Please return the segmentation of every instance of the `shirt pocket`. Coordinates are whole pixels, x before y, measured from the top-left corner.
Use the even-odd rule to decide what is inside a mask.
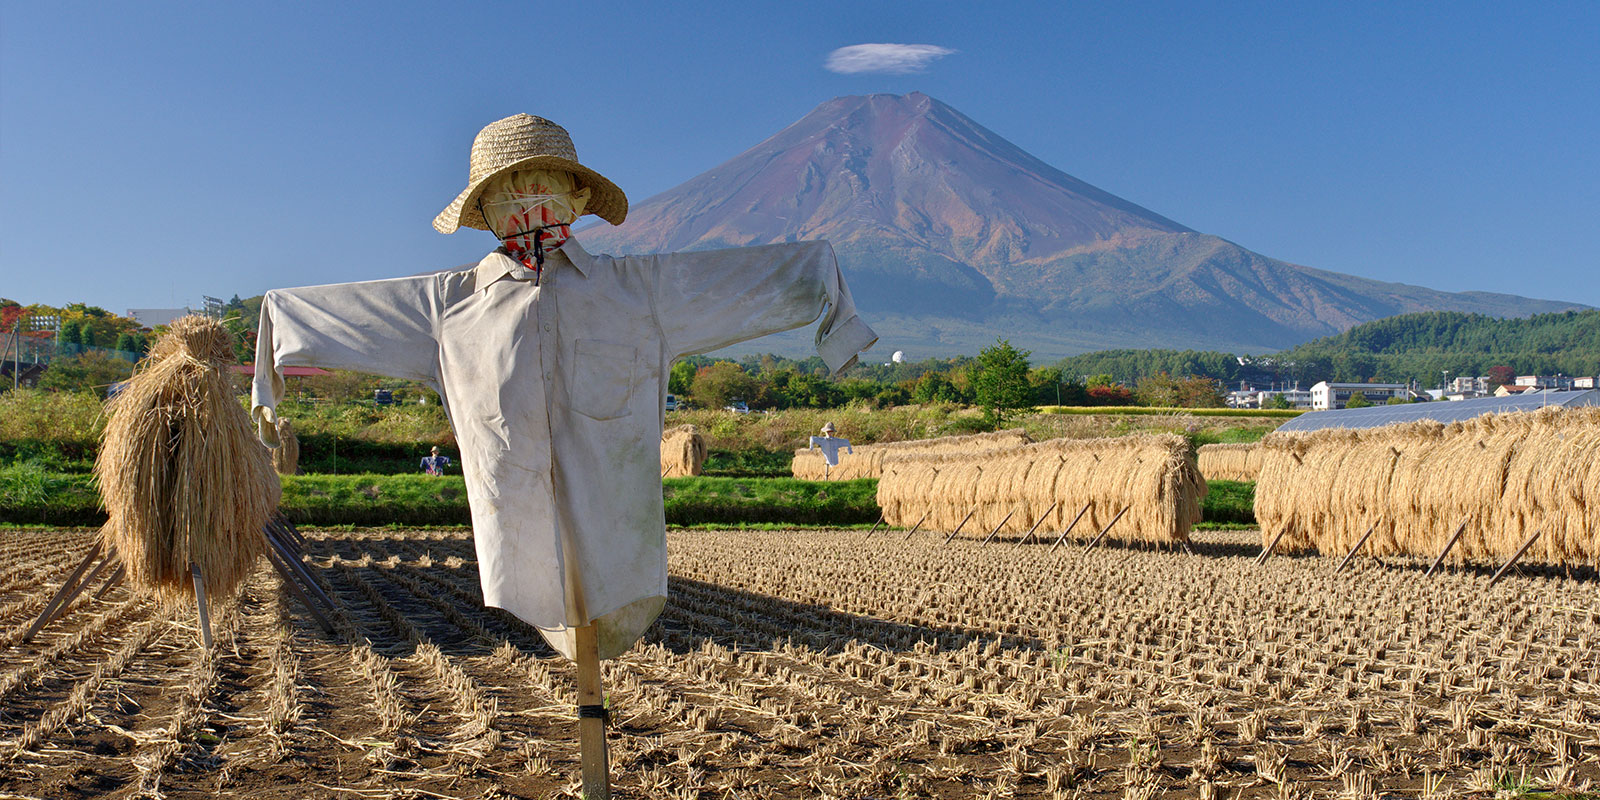
[[[589,339],[578,339],[575,343],[575,363],[567,386],[572,410],[596,420],[604,420],[622,417],[630,413],[628,406],[638,369],[638,351],[632,346]]]

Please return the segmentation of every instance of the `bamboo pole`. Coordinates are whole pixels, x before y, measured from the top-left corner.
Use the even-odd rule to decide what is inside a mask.
[[[1052,552],[1063,543],[1066,538],[1089,509],[1092,503],[1086,503],[1085,505],[1058,537],[1058,538],[1051,548]]]
[[[1014,547],[1019,547],[1024,543],[1032,539],[1035,531],[1043,522],[1058,504],[1058,501],[1052,503],[1027,532],[1023,538]]]
[[[995,537],[998,532],[1014,514],[1017,509],[1012,509],[990,533],[983,541],[982,544],[985,545]]]
[[[577,686],[583,797],[587,800],[609,800],[611,793],[609,779],[609,761],[605,736],[606,720],[596,624],[592,624],[575,629],[577,665]]]
[[[1279,542],[1287,532],[1287,525],[1278,532],[1278,533],[1262,551],[1255,560],[1256,563],[1264,563],[1267,558],[1269,558]]]
[[[334,626],[316,605],[301,586],[288,566],[289,557],[281,551],[282,545],[275,540],[268,540],[267,557],[279,574],[283,582],[317,620],[326,633],[332,634],[335,630]]]
[[[975,514],[977,507],[974,507],[974,509],[968,513],[958,525],[947,537],[944,541],[944,544],[948,544],[954,537],[964,526],[969,519]]]
[[[1489,586],[1492,587],[1506,574],[1535,542],[1542,534],[1542,529],[1537,531],[1527,540],[1526,540],[1504,565],[1500,567],[1491,579]]]
[[[98,600],[118,584],[120,583],[125,574],[125,566],[120,564],[117,568],[107,579],[92,599]]]
[[[205,591],[204,577],[198,564],[190,561],[190,568],[195,590],[200,627],[204,646],[208,651],[213,647],[213,641],[208,604]]]
[[[114,553],[107,553],[92,571],[80,581],[71,593],[55,610],[46,624],[62,617],[75,599],[92,584],[107,567],[117,560]]]
[[[103,545],[97,541],[76,568],[63,583],[34,623],[24,635],[22,641],[27,642],[52,619],[57,608],[70,593],[75,596],[75,589],[82,590],[78,586],[79,580],[100,553]]]
[[[880,516],[867,533],[866,536],[869,537],[875,532],[879,525],[883,523],[885,519],[885,513],[880,513]]]
[[[1091,550],[1103,539],[1131,506],[1125,506],[1085,548],[1085,552]]]
[[[915,534],[927,517],[931,513],[931,509],[922,516],[908,533],[903,541],[907,541]]]
[[[1381,520],[1375,520],[1366,532],[1351,549],[1335,570],[1336,574],[1344,570],[1356,554],[1371,536]]]
[[[1471,517],[1468,517],[1463,519],[1460,525],[1447,542],[1444,547],[1426,572],[1425,577],[1431,576],[1443,561],[1448,553],[1457,542],[1464,532]]]

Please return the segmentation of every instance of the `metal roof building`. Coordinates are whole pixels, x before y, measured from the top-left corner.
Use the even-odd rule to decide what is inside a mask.
[[[1506,397],[1493,397],[1454,401],[1440,401],[1309,412],[1288,421],[1276,430],[1286,432],[1304,432],[1330,428],[1360,429],[1421,420],[1434,420],[1444,423],[1472,419],[1483,414],[1535,410],[1545,407],[1600,406],[1600,390],[1576,391],[1558,391],[1550,390],[1525,393]]]

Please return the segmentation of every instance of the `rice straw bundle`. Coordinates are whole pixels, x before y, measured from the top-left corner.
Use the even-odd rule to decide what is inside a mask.
[[[278,417],[275,422],[275,426],[280,443],[279,447],[270,450],[273,467],[280,475],[293,475],[298,474],[298,461],[299,449],[298,440],[293,430],[293,426],[287,418]]]
[[[1200,470],[1207,481],[1217,480],[1238,481],[1256,481],[1260,470],[1261,454],[1258,444],[1212,444],[1201,446],[1198,450],[1198,462]]]
[[[661,439],[660,452],[661,477],[683,477],[700,475],[707,455],[707,445],[705,439],[695,425],[682,425],[664,432]]]
[[[120,557],[132,585],[170,603],[194,597],[189,563],[199,564],[210,596],[230,597],[265,549],[262,527],[278,503],[281,487],[267,451],[262,447],[244,410],[236,399],[225,368],[233,359],[233,338],[217,321],[190,315],[175,321],[123,389],[108,404],[109,419],[95,468],[102,499],[109,516],[101,537]]]
[[[1422,421],[1364,430],[1327,430],[1304,434],[1272,434],[1262,441],[1263,465],[1256,491],[1256,513],[1265,543],[1284,530],[1280,550],[1313,550],[1343,557],[1375,521],[1378,527],[1361,552],[1373,555],[1400,554],[1434,558],[1464,519],[1468,526],[1449,556],[1454,561],[1504,562],[1536,530],[1543,534],[1524,558],[1560,564],[1600,563],[1600,408],[1548,409],[1487,415],[1463,422]]]
[[[981,538],[1000,525],[1000,534],[1021,535],[1038,523],[1038,532],[1058,533],[1066,527],[1086,504],[1090,507],[1073,531],[1074,538],[1091,538],[1126,507],[1127,511],[1108,536],[1117,540],[1166,543],[1187,542],[1192,525],[1200,519],[1200,502],[1207,489],[1184,438],[1163,434],[1087,440],[1059,439],[974,454],[949,455],[927,454],[897,455],[885,460],[877,497],[888,525],[908,528],[922,518],[924,530],[952,531],[972,512],[960,535]]]
[[[1027,444],[1033,441],[1021,428],[988,433],[886,443],[853,447],[854,453],[842,451],[838,455],[839,463],[831,468],[827,466],[821,451],[804,448],[796,450],[791,466],[792,477],[807,480],[846,480],[880,477],[886,459],[902,455],[919,454],[975,453]]]

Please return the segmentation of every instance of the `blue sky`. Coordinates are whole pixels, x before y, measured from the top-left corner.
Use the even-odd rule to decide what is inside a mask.
[[[522,110],[550,118],[571,130],[581,157],[640,201],[733,157],[836,95],[923,90],[1066,172],[1191,227],[1297,264],[1454,291],[1487,290],[1600,305],[1600,58],[1600,4],[1226,3],[458,3],[5,3],[0,10],[0,295],[28,303],[88,302],[111,309],[198,304],[201,294],[250,296],[275,287],[398,276],[477,260],[494,242],[480,231],[439,236],[429,222],[464,184],[468,146],[482,124]],[[866,43],[926,44],[952,51],[911,74],[829,72],[823,64],[834,49]]]

